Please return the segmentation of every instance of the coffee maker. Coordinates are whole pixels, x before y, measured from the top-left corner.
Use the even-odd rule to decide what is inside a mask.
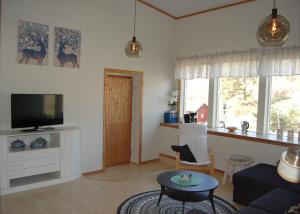
[[[197,117],[196,119],[197,113],[195,112],[192,112],[184,114],[184,122],[187,123],[197,123]]]

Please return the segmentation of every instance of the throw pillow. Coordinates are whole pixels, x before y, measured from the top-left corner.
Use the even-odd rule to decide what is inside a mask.
[[[196,162],[196,160],[188,145],[187,144],[183,146],[176,145],[172,145],[171,148],[174,150],[172,151],[179,152],[180,154],[180,160],[183,161],[192,162]]]
[[[300,214],[300,204],[298,204],[298,205],[290,207],[286,213],[287,214]]]

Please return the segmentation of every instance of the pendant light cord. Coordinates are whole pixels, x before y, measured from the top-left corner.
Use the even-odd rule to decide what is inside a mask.
[[[273,5],[274,7],[272,8],[276,8],[276,0],[273,1]]]
[[[136,0],[133,1],[135,1],[135,5],[134,18],[134,36],[135,38],[135,33],[136,19]]]

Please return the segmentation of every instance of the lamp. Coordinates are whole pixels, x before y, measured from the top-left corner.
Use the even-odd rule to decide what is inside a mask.
[[[136,18],[136,0],[134,0],[135,2],[134,22],[134,33],[131,41],[128,42],[125,47],[125,52],[128,57],[133,58],[139,58],[142,54],[143,50],[142,46],[139,41],[136,40],[135,32]]]
[[[280,162],[277,169],[278,174],[283,178],[288,181],[295,183],[300,183],[300,146],[292,146],[288,148],[288,150],[283,152],[281,157]]]
[[[261,46],[265,46],[274,47],[283,45],[286,41],[288,37],[288,35],[290,31],[290,25],[287,19],[283,16],[277,14],[276,1],[277,0],[274,0],[274,7],[272,10],[272,14],[264,18],[260,24],[257,31],[257,39]]]

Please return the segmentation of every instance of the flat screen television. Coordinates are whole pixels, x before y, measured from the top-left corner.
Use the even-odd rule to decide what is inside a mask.
[[[27,128],[34,127],[34,129],[38,129],[41,126],[47,126],[63,124],[63,95],[59,94],[11,94],[11,128]]]

